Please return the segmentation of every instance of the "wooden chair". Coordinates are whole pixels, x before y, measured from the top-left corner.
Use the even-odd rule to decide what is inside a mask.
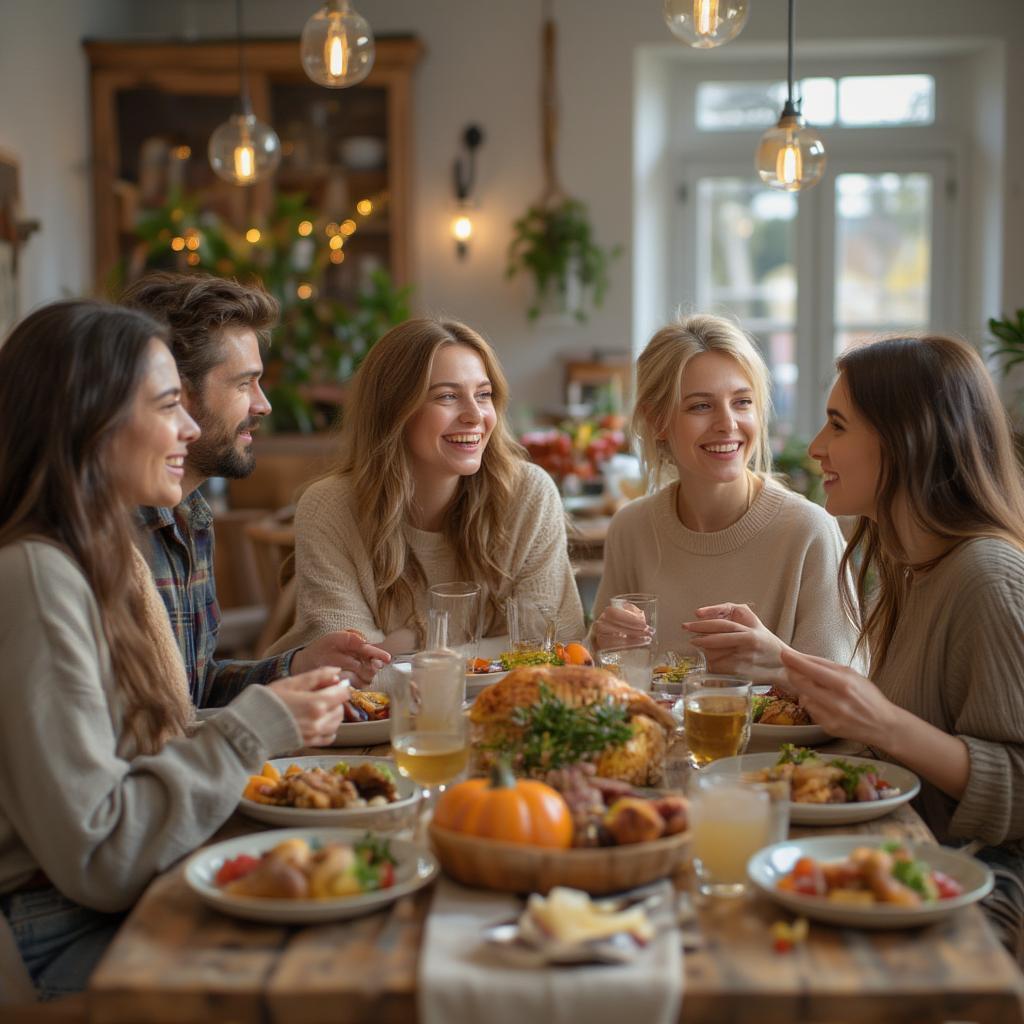
[[[293,506],[275,514],[246,524],[245,532],[251,546],[260,583],[263,602],[268,610],[267,618],[257,640],[256,653],[260,655],[289,629],[294,622],[296,609],[296,582],[294,578],[294,547]]]

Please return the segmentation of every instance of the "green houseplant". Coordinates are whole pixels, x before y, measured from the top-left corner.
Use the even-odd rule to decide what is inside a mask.
[[[587,320],[586,304],[600,305],[609,286],[608,271],[610,262],[620,254],[621,247],[606,249],[597,244],[585,204],[576,199],[560,198],[551,202],[532,205],[513,224],[514,234],[508,249],[507,279],[526,272],[532,276],[535,287],[534,297],[527,313],[531,320],[538,319],[545,304],[555,298],[581,322]],[[574,292],[578,288],[580,301],[574,302]]]
[[[301,194],[278,195],[266,223],[256,232],[239,233],[215,214],[203,209],[203,196],[178,194],[145,216],[135,229],[140,241],[132,266],[137,271],[154,268],[193,269],[244,281],[258,278],[280,303],[281,315],[265,360],[265,387],[273,407],[270,425],[274,431],[310,432],[329,426],[338,405],[344,381],[350,377],[375,341],[386,331],[409,316],[409,288],[397,288],[383,269],[375,272],[349,305],[325,295],[324,283],[332,252],[326,232],[307,228],[323,218]]]
[[[1008,379],[1015,366],[1024,363],[1024,307],[1016,311],[1015,318],[1007,317],[1002,319],[990,318],[988,322],[989,330],[999,343],[993,354],[1002,358],[1002,368],[1004,379]],[[1015,426],[1017,447],[1022,463],[1024,463],[1024,389],[1018,389],[1013,398],[1014,408],[1010,408]]]

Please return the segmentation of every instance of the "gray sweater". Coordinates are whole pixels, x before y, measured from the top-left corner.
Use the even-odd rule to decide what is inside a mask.
[[[970,759],[969,784],[958,802],[924,781],[916,806],[941,842],[981,839],[984,843],[1024,854],[1024,552],[1001,540],[983,538],[966,542],[943,559],[935,569],[914,581],[890,647],[886,665],[873,677],[881,690],[893,702],[966,743]],[[898,760],[898,749],[888,753]]]
[[[298,747],[302,738],[284,703],[264,687],[251,687],[191,737],[173,740],[154,756],[122,756],[121,716],[96,601],[81,570],[68,555],[46,542],[22,541],[0,549],[0,894],[13,890],[41,869],[65,896],[85,906],[107,912],[129,908],[153,876],[204,842],[233,812],[248,776],[266,757]]]

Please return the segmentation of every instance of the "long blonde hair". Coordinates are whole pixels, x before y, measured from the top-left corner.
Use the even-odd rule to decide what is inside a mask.
[[[481,336],[460,321],[416,317],[393,328],[375,344],[354,377],[352,393],[344,411],[341,456],[336,473],[348,477],[355,497],[361,535],[371,559],[378,596],[378,615],[382,626],[396,608],[414,609],[414,587],[426,584],[423,572],[406,540],[402,525],[411,521],[414,493],[405,433],[408,421],[427,399],[434,358],[441,346],[464,345],[479,355],[491,384],[496,420],[477,473],[460,478],[455,497],[444,518],[443,534],[454,552],[460,577],[484,584],[488,597],[487,627],[500,619],[500,605],[511,580],[505,564],[509,540],[506,522],[526,454],[512,436],[504,420],[509,398],[506,379],[494,351]]]
[[[641,456],[648,490],[657,489],[663,482],[678,477],[677,468],[667,442],[658,439],[668,430],[679,405],[683,375],[690,360],[705,352],[717,352],[734,359],[750,382],[754,403],[759,419],[759,431],[750,465],[755,473],[769,473],[772,464],[768,429],[771,412],[770,378],[767,367],[756,346],[744,331],[731,321],[710,314],[697,314],[678,318],[655,333],[637,361],[637,394],[631,429]]]
[[[857,595],[861,616],[861,637],[871,651],[872,673],[882,668],[907,598],[911,572],[932,569],[944,555],[922,564],[912,564],[900,541],[894,519],[897,503],[905,497],[912,519],[921,528],[956,545],[976,537],[1002,538],[1024,551],[1024,480],[1015,454],[1009,419],[981,357],[968,343],[940,334],[888,337],[847,351],[836,362],[852,403],[878,436],[882,458],[873,519],[861,516],[842,559],[841,579],[859,547],[863,553],[857,576]],[[877,573],[877,591],[871,595],[868,584]],[[847,601],[848,610],[855,615],[859,606]]]

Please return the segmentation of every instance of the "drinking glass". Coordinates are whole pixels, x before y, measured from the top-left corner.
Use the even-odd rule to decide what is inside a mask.
[[[666,693],[682,694],[684,678],[693,672],[707,672],[707,665],[705,654],[684,640],[679,640],[670,650],[661,650],[655,657],[653,689]]]
[[[613,596],[610,601],[610,605],[617,608],[641,612],[651,632],[649,642],[656,650],[657,626],[657,596],[649,593],[627,593]]]
[[[747,864],[751,856],[773,841],[773,816],[772,803],[768,793],[754,786],[744,784],[738,776],[694,772],[689,783],[691,840],[691,849],[698,888],[703,895],[731,897],[742,895],[747,889]]]
[[[691,765],[698,768],[720,758],[738,755],[744,751],[750,738],[752,707],[752,685],[751,680],[735,676],[696,672],[684,678],[684,732],[688,749],[687,756]]]
[[[647,691],[652,689],[653,648],[651,644],[637,646],[598,649],[595,653],[598,666],[611,672],[635,689]]]
[[[555,617],[550,608],[534,600],[514,596],[506,603],[506,612],[510,649],[514,654],[527,655],[550,652],[554,646],[555,632]]]
[[[428,790],[452,781],[467,768],[469,754],[467,724],[463,709],[466,682],[464,658],[452,650],[428,650],[413,655],[409,672],[395,671],[389,675],[388,687],[391,698],[391,734],[393,757],[402,775],[412,779]]]
[[[462,655],[465,663],[477,657],[481,633],[482,587],[477,583],[458,581],[433,585],[429,590],[429,612],[447,612],[447,626],[445,638],[436,647],[446,647]],[[429,648],[435,644],[428,643]]]

